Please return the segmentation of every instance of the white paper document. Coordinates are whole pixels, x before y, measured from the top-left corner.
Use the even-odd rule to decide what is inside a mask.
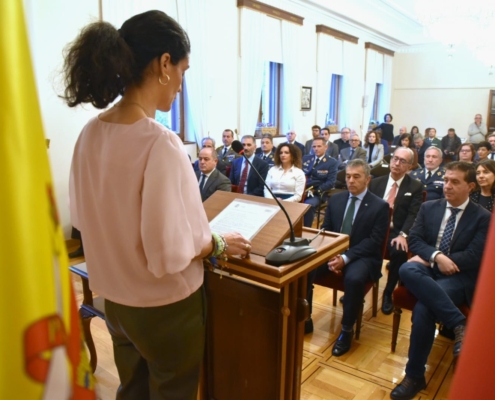
[[[213,232],[221,234],[231,232],[237,232],[241,234],[247,239],[252,240],[257,233],[261,230],[280,209],[277,205],[264,204],[246,200],[236,199],[231,203],[219,214],[210,222],[210,228]]]

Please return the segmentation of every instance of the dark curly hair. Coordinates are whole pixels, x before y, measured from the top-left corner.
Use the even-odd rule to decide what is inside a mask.
[[[302,154],[300,149],[294,145],[293,144],[285,143],[281,143],[277,148],[274,155],[274,163],[276,166],[280,166],[282,164],[280,158],[280,153],[282,148],[287,147],[288,147],[290,153],[292,157],[292,163],[295,167],[302,168]]]
[[[126,87],[132,84],[138,84],[142,82],[144,71],[153,60],[158,59],[165,53],[170,54],[171,61],[174,66],[190,53],[190,43],[187,34],[176,21],[161,11],[155,10],[136,15],[126,21],[119,30],[107,22],[96,22],[84,27],[78,37],[64,49],[64,65],[63,70],[65,91],[62,97],[71,108],[83,103],[90,103],[97,108],[103,109],[118,96],[123,95]]]

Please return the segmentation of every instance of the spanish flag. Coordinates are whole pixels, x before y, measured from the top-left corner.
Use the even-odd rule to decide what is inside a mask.
[[[81,334],[78,315],[68,269],[68,263],[61,226],[58,218],[30,55],[24,17],[22,0],[0,1],[0,272],[0,399],[95,399],[94,380],[91,372]]]

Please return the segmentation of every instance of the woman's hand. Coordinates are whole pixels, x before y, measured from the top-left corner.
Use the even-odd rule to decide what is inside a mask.
[[[230,256],[235,255],[241,255],[242,257],[246,257],[250,254],[251,250],[251,242],[247,239],[243,237],[240,233],[235,232],[231,232],[222,235],[225,239],[228,245],[226,253]]]

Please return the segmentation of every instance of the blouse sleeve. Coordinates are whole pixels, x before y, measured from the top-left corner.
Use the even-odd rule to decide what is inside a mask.
[[[285,201],[294,202],[300,202],[305,188],[306,180],[304,172],[300,169],[298,168],[294,168],[295,188],[294,194],[293,196],[286,199]]]
[[[197,181],[182,143],[171,132],[163,132],[157,139],[153,145],[148,156],[141,195],[141,230],[142,244],[147,261],[148,270],[158,277],[179,272],[187,268],[211,240],[211,233],[205,211],[202,203]]]

